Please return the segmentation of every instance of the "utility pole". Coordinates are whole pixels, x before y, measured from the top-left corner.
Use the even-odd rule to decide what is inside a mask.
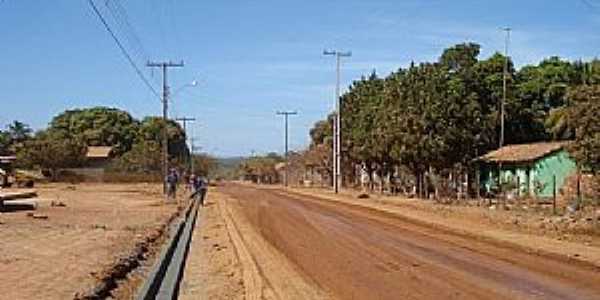
[[[187,122],[195,122],[196,120],[195,118],[189,117],[184,117],[180,118],[176,118],[176,121],[178,121],[182,122],[183,126],[183,129],[186,136],[186,140],[187,140],[189,135],[188,136],[187,127]],[[190,148],[189,161],[190,167],[190,171],[193,172],[193,149],[191,149]],[[191,144],[191,147],[193,148],[193,144]],[[191,138],[191,139],[193,143],[193,138]]]
[[[168,68],[173,67],[183,67],[184,65],[183,60],[179,63],[167,62],[152,62],[148,61],[146,65],[149,67],[157,67],[162,69],[163,81],[163,93],[162,97],[163,111],[163,119],[164,123],[162,148],[163,156],[162,166],[163,176],[164,179],[168,174],[168,130],[167,126],[168,122],[168,106],[169,90],[167,78],[167,72]],[[163,178],[163,190],[166,195],[166,183]]]
[[[279,111],[275,114],[279,115],[283,115],[285,120],[285,165],[284,182],[284,186],[287,187],[288,185],[289,168],[288,153],[289,155],[288,146],[288,117],[291,115],[297,115],[297,111]]]
[[[501,29],[506,32],[505,45],[505,56],[503,76],[503,97],[501,105],[501,130],[499,142],[499,146],[500,148],[504,146],[505,136],[505,107],[507,96],[507,87],[508,71],[509,63],[508,50],[510,39],[511,28],[506,27],[506,28]]]
[[[335,112],[335,120],[333,128],[333,177],[333,182],[334,192],[338,193],[343,181],[342,182],[341,165],[341,129],[340,88],[341,66],[341,57],[351,57],[353,52],[341,52],[336,50],[330,51],[326,50],[322,53],[327,56],[336,56],[336,79]]]
[[[190,162],[190,169],[191,173],[195,173],[194,162],[194,158],[193,154],[195,153],[197,149],[200,149],[200,147],[195,147],[195,143],[193,142],[196,140],[193,136],[191,137],[190,138],[191,148],[191,152],[192,156]]]
[[[187,136],[187,126],[186,128],[187,122],[195,122],[196,120],[195,118],[189,117],[182,117],[180,118],[176,118],[176,121],[178,121],[182,122],[183,126],[183,129]]]

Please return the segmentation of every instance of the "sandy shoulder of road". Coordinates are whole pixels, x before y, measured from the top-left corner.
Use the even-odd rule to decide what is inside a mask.
[[[180,294],[180,299],[327,299],[331,298],[297,269],[287,258],[271,245],[256,231],[239,207],[238,201],[215,190],[211,190],[208,197],[207,206],[203,207],[193,237]]]
[[[457,233],[486,240],[506,246],[518,248],[530,252],[557,258],[594,265],[600,269],[600,248],[596,244],[597,237],[585,237],[588,241],[568,241],[568,237],[560,236],[542,236],[538,230],[522,226],[505,226],[499,223],[503,220],[510,223],[511,214],[500,212],[491,212],[486,209],[478,208],[451,207],[443,205],[437,205],[423,201],[373,195],[368,199],[358,199],[355,192],[346,192],[336,195],[330,191],[321,189],[291,188],[286,191],[291,194],[306,195],[343,203],[360,206],[392,214],[411,221],[437,228],[441,228]],[[285,189],[278,188],[282,193]]]

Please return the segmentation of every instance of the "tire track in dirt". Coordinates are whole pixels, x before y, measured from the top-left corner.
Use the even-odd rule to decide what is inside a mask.
[[[342,299],[453,299],[598,299],[600,295],[600,275],[598,271],[502,247],[482,241],[437,230],[362,208],[342,205],[312,197],[294,196],[274,191],[238,186],[228,186],[222,190],[238,200],[244,213],[264,238],[285,255],[315,281]]]
[[[284,255],[266,241],[260,233],[255,230],[241,210],[240,204],[237,200],[226,197],[222,204],[230,219],[233,227],[235,225],[235,231],[239,236],[244,248],[246,248],[256,267],[256,271],[263,281],[262,295],[262,299],[331,299],[332,297],[325,292],[313,281],[298,270],[296,266],[289,261]]]
[[[211,191],[208,205],[202,209],[207,216],[202,225],[197,238],[192,240],[191,252],[185,272],[182,295],[184,299],[230,299],[228,293],[215,290],[231,287],[229,282],[234,278],[240,278],[242,294],[235,294],[247,299],[257,300],[294,299],[302,300],[309,299],[333,299],[313,282],[280,252],[267,241],[263,237],[255,228],[243,212],[238,200],[229,197],[219,192]],[[218,259],[214,260],[209,255],[220,255]],[[237,273],[233,278],[226,275],[233,272]],[[223,251],[214,252],[219,249]]]
[[[259,300],[263,298],[263,293],[264,287],[263,278],[260,273],[254,257],[250,253],[246,247],[240,232],[233,219],[230,212],[225,203],[218,201],[217,203],[220,213],[226,224],[228,235],[234,246],[236,255],[242,265],[243,279],[246,299],[251,300]]]

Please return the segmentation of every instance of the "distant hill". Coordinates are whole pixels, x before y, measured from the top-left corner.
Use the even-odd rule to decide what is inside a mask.
[[[233,179],[235,176],[235,172],[242,161],[243,162],[247,157],[223,157],[221,158],[217,158],[218,169],[216,173],[217,177],[221,177],[227,179]]]

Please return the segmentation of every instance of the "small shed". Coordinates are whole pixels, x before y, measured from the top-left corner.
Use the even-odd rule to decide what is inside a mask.
[[[499,190],[501,185],[509,185],[521,195],[543,198],[552,197],[554,192],[554,180],[556,180],[556,191],[560,190],[570,175],[576,171],[576,163],[570,156],[566,149],[568,142],[546,142],[540,143],[513,145],[506,146],[478,158],[480,188],[489,193]]]
[[[86,166],[89,168],[103,168],[108,165],[113,157],[112,154],[112,146],[88,146],[86,156],[87,161]]]

